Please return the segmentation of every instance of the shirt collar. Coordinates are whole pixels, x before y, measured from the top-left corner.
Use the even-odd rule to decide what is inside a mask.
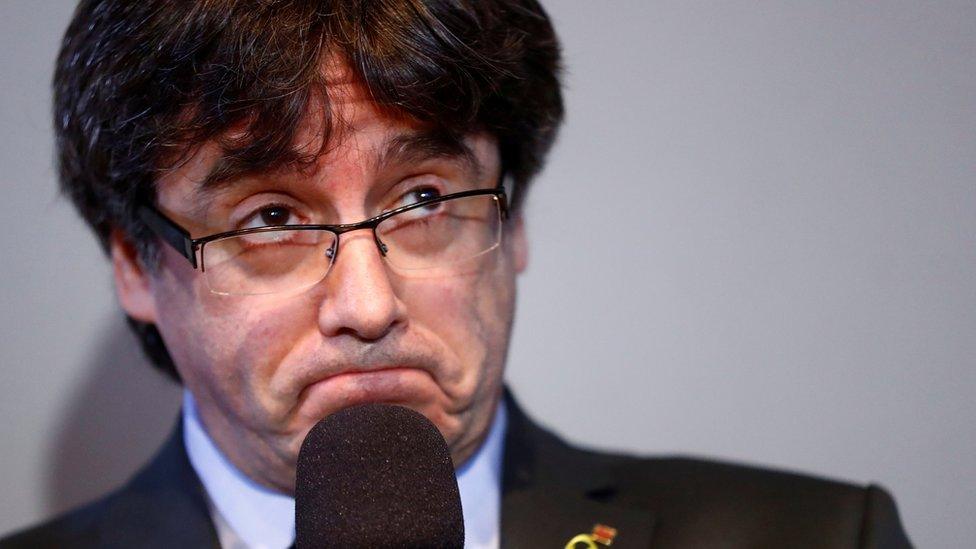
[[[285,548],[294,541],[294,500],[290,497],[257,484],[233,465],[216,446],[205,430],[199,418],[194,400],[190,392],[184,388],[183,397],[183,413],[184,440],[190,462],[197,473],[209,497],[213,514],[223,546],[227,547],[225,531],[220,528],[221,523],[230,529],[232,535],[251,548]]]
[[[473,457],[456,471],[461,500],[465,532],[465,547],[469,549],[487,549],[499,547],[502,459],[505,433],[507,426],[507,413],[503,399],[498,405],[488,436]]]
[[[212,513],[222,545],[226,547],[241,544],[246,547],[274,549],[288,547],[293,543],[295,534],[294,513],[294,499],[259,485],[237,469],[216,446],[205,430],[199,418],[194,399],[188,390],[184,389],[182,414],[184,441],[190,462],[200,479],[209,497]],[[498,406],[487,438],[472,458],[456,472],[461,499],[465,530],[465,548],[495,548],[499,546],[501,464],[507,417],[504,400]],[[231,544],[224,540],[235,540]]]

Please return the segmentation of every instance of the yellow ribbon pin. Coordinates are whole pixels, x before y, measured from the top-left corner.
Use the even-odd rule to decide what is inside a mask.
[[[617,529],[601,524],[596,524],[590,534],[580,534],[574,537],[566,544],[565,549],[580,549],[580,543],[584,549],[600,549],[600,545],[606,547],[611,545],[617,534]]]

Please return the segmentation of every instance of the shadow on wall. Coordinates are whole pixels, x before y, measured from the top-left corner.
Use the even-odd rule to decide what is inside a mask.
[[[180,403],[180,387],[156,371],[143,356],[137,342],[120,315],[108,322],[85,370],[88,374],[76,387],[47,453],[49,462],[46,491],[46,511],[49,515],[59,513],[100,496],[124,483],[153,455],[175,425]]]

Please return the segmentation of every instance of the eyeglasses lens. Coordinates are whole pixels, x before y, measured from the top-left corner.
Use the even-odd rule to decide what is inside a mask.
[[[470,261],[496,248],[500,242],[501,220],[497,197],[492,194],[452,199],[412,208],[385,219],[376,227],[375,232],[390,265],[396,270],[408,276],[413,272],[429,274],[432,269],[438,274],[450,274],[470,265]],[[331,231],[318,229],[269,229],[208,242],[203,249],[204,272],[212,292],[222,294],[247,295],[267,294],[304,288],[316,284],[326,276],[337,253],[338,235]]]

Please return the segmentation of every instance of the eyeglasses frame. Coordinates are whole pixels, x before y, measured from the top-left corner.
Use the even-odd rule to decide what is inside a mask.
[[[383,212],[375,216],[359,222],[344,224],[317,224],[283,225],[255,227],[221,232],[194,239],[186,229],[152,206],[142,205],[138,208],[138,216],[154,233],[188,260],[194,268],[206,272],[203,256],[203,249],[207,243],[226,238],[268,232],[274,232],[286,230],[312,230],[333,232],[336,236],[332,260],[334,262],[338,253],[339,236],[345,233],[363,229],[371,229],[375,243],[384,257],[388,250],[376,233],[376,228],[382,221],[404,212],[450,200],[475,196],[491,195],[496,197],[502,222],[509,218],[508,202],[503,178],[495,188],[469,190],[449,194],[421,201]],[[200,260],[198,265],[197,256],[200,251]]]

